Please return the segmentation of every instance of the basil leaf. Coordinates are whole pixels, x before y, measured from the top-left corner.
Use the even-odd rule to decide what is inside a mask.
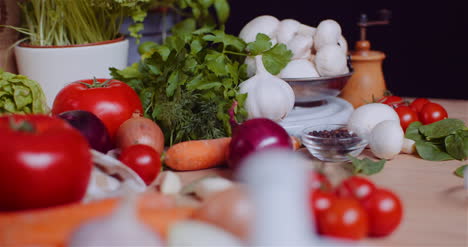
[[[454,171],[454,173],[455,175],[462,178],[464,177],[464,170],[467,169],[468,165],[463,165],[459,167]]]
[[[416,142],[416,148],[417,152],[422,159],[433,161],[439,161],[450,160],[455,159],[439,147],[433,143],[419,140],[417,141]]]
[[[417,121],[412,123],[407,127],[405,135],[406,138],[416,141],[425,139],[423,135],[419,132],[419,128],[422,126],[423,126],[421,122]]]
[[[280,73],[283,68],[288,64],[291,59],[293,55],[292,51],[288,50],[285,44],[276,44],[274,47],[264,53],[262,59],[264,66],[268,72],[272,74],[272,75],[276,75]]]
[[[466,158],[466,154],[465,149],[466,151],[465,143],[463,139],[463,136],[459,135],[458,132],[456,134],[452,134],[446,137],[445,140],[445,146],[448,154],[449,154],[453,157],[458,160],[465,160]]]
[[[447,136],[454,133],[458,130],[460,130],[464,128],[464,122],[458,119],[445,119],[433,123],[428,125],[422,126],[418,130],[425,136],[427,140],[433,139],[440,138]]]
[[[360,160],[354,157],[350,156],[348,156],[350,159],[352,163],[353,167],[353,172],[354,174],[361,173],[367,175],[371,175],[375,174],[379,172],[383,169],[386,160],[384,159],[377,161],[373,161],[367,158]]]

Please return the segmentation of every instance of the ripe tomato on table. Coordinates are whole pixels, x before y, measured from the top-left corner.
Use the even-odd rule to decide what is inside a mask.
[[[403,207],[401,202],[397,195],[390,191],[385,189],[380,188],[375,190],[371,195],[361,202],[366,211],[368,215],[369,223],[369,235],[379,237],[386,236],[393,232],[397,228],[401,221],[403,212]]]
[[[112,138],[121,124],[135,113],[143,113],[142,104],[136,92],[129,86],[123,82],[117,80],[105,79],[90,79],[71,83],[66,86],[59,92],[54,101],[52,110],[52,114],[56,115],[66,111],[75,110],[83,110],[91,112],[97,116],[105,125]]]
[[[161,165],[160,154],[154,149],[150,146],[141,144],[136,144],[123,149],[119,157],[119,160],[126,165],[136,172],[143,180],[147,185],[151,184],[155,179],[159,173],[161,169]]]
[[[428,99],[424,98],[418,98],[416,99],[410,103],[409,107],[415,111],[415,112],[419,113],[422,109],[424,105],[430,102]]]
[[[92,164],[88,141],[81,134],[62,119],[43,115],[12,115],[0,117],[0,211],[20,210],[40,208],[80,201],[85,194],[91,174]]]
[[[317,220],[319,233],[329,236],[357,240],[361,239],[367,236],[368,230],[368,223],[367,214],[357,200],[353,198],[337,198],[328,209],[318,215]]]
[[[341,183],[337,188],[335,192],[338,197],[351,197],[356,199],[361,200],[367,197],[376,190],[376,185],[369,180],[363,177],[357,176],[352,176],[341,182]]]
[[[439,104],[431,102],[430,102],[426,104],[425,104],[419,113],[419,118],[424,125],[433,123],[444,119],[448,117],[447,111]]]
[[[405,104],[404,100],[403,98],[398,96],[391,95],[389,96],[385,96],[379,100],[378,99],[378,103],[381,103],[386,104],[394,108],[395,108],[401,105]]]
[[[400,124],[404,132],[405,130],[406,132],[407,127],[412,123],[419,120],[417,112],[416,112],[409,107],[407,106],[400,106],[395,109],[395,110],[398,115],[400,120]]]

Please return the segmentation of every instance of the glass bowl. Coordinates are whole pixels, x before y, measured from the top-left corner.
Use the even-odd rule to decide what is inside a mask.
[[[297,78],[281,78],[289,84],[292,88],[294,92],[295,96],[295,106],[311,106],[315,105],[315,103],[323,101],[330,97],[335,97],[339,95],[341,91],[345,86],[348,80],[352,75],[354,71],[351,64],[349,56],[347,65],[350,72],[345,74],[335,76],[319,77]]]
[[[316,125],[307,127],[301,131],[301,140],[304,145],[313,156],[323,161],[332,162],[337,162],[348,161],[349,159],[348,155],[355,156],[359,155],[367,145],[369,143],[364,139],[360,138],[351,131],[348,132],[353,136],[349,137],[319,137],[311,134],[314,131],[321,131],[326,130],[330,131],[340,129],[347,129],[345,124],[326,124],[322,125]]]

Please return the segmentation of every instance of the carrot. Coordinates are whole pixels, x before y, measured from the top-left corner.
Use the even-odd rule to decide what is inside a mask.
[[[204,140],[198,140],[181,142],[170,147],[167,151],[165,157],[165,164],[171,168],[176,170],[185,171],[204,169],[214,167],[223,163],[227,160],[227,153],[231,139],[229,136],[225,138],[223,138]]]
[[[51,208],[19,212],[0,213],[0,246],[65,246],[66,242],[73,230],[81,224],[93,218],[110,214],[117,204],[117,199],[107,199],[85,204],[79,203]],[[172,198],[156,193],[149,193],[142,196],[139,202],[139,218],[151,228],[155,232],[166,239],[168,227],[174,222],[191,217],[194,209],[187,207],[175,207]]]
[[[298,137],[294,136],[290,136],[293,147],[294,150],[298,150],[302,145],[301,141]]]

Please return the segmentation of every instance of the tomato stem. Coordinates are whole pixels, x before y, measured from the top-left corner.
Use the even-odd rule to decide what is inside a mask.
[[[105,81],[101,83],[98,81],[96,77],[93,77],[93,80],[91,84],[80,81],[76,82],[82,84],[88,87],[89,88],[98,88],[107,87],[110,83],[112,80],[113,79],[108,79]]]
[[[33,124],[25,120],[24,120],[17,122],[15,121],[13,117],[10,116],[8,119],[9,119],[9,124],[11,129],[21,132],[34,133],[36,130]]]

